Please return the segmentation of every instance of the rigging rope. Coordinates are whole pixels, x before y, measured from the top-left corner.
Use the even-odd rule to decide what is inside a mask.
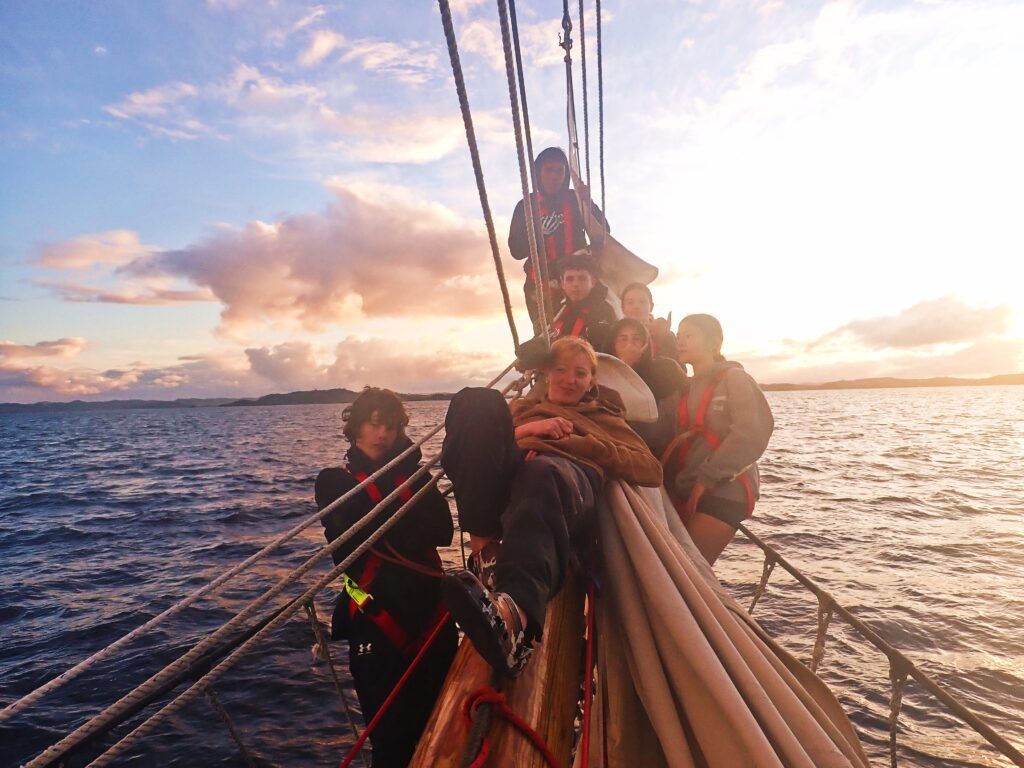
[[[438,637],[442,629],[450,619],[450,614],[446,611],[440,619],[418,652],[386,698],[380,706],[362,734],[341,763],[340,768],[348,768],[356,755],[393,703],[398,694],[402,690],[422,659]]]
[[[525,83],[525,79],[520,46],[515,0],[508,0],[508,6],[516,64],[519,93],[522,107],[524,134],[532,190],[535,196],[539,196],[539,189],[535,165],[533,161],[535,157],[532,142],[532,134]],[[539,244],[543,238],[539,212],[535,206],[533,212],[535,227],[535,236]],[[545,257],[540,260],[542,280],[546,286],[550,283],[549,266]],[[546,316],[550,316],[554,310],[550,303],[550,297],[547,290],[544,294],[545,310]],[[530,198],[531,205],[536,206],[536,198]]]
[[[584,0],[579,0],[579,32],[583,104],[584,130],[584,153],[586,183],[589,191],[591,185],[589,135],[588,94],[585,37]]]
[[[184,655],[164,668],[114,703],[51,746],[27,764],[25,768],[40,768],[52,762],[131,709],[136,702],[190,665],[225,634],[240,626],[260,608],[279,594],[290,584],[298,580],[325,556],[337,550],[377,516],[384,509],[400,497],[402,492],[424,476],[440,458],[438,454],[425,461],[421,467],[339,537],[326,545],[255,600],[233,618],[198,643]],[[440,474],[430,481],[364,541],[342,565],[347,565],[372,545],[427,489],[435,486],[440,478]],[[297,602],[285,607],[279,615],[244,643],[214,669],[219,669],[227,662],[237,658],[241,652],[301,607]],[[305,597],[311,598],[345,569],[339,567],[327,581],[323,581]],[[362,487],[388,468],[390,462],[357,486]],[[497,383],[512,368],[511,364],[489,383],[489,387]],[[443,424],[431,431],[430,436],[443,428]],[[509,383],[501,394],[512,388]],[[324,510],[335,507],[340,500]]]
[[[571,34],[572,26],[568,0],[563,0],[562,34],[560,45],[565,52],[563,60],[565,65],[566,75],[566,111],[570,167],[575,170],[578,176],[580,170],[578,137],[576,125],[576,115],[574,97],[574,89],[571,54],[572,42]]]
[[[211,705],[226,727],[249,768],[258,768],[255,760],[243,741],[232,720],[212,687],[207,687],[205,693]]]
[[[602,23],[601,0],[595,0],[597,51],[598,95],[599,137],[599,171],[601,187],[601,208],[607,222],[607,212],[605,196],[604,138],[603,76],[602,49]]]
[[[536,235],[537,231],[534,219],[534,208],[527,180],[527,172],[522,131],[514,70],[514,59],[510,34],[506,0],[497,0],[508,86],[519,168],[521,189],[531,261],[533,268],[537,299],[538,321],[540,329],[548,329],[545,293],[548,287],[543,281],[543,275]],[[542,335],[546,347],[550,346],[549,336],[545,331]],[[447,9],[447,0],[438,1]]]
[[[503,270],[492,216],[486,191],[478,148],[454,30],[448,0],[438,0],[450,60],[475,178],[492,254],[501,290],[506,316],[515,347],[519,348],[519,339],[511,307],[510,297]]]
[[[485,685],[470,694],[463,707],[463,716],[467,725],[473,724],[474,720],[473,716],[477,708],[488,703],[493,706],[492,712],[502,717],[526,737],[541,755],[549,768],[558,768],[558,763],[549,747],[535,730],[508,706],[504,695],[489,685]],[[471,764],[471,768],[481,768],[486,764],[489,753],[488,740],[484,737],[480,751]]]
[[[163,720],[179,711],[186,704],[214,683],[259,641],[283,623],[305,603],[336,579],[407,513],[424,495],[435,487],[440,479],[439,475],[434,477],[418,491],[346,558],[301,595],[296,601],[259,632],[249,639],[194,684],[151,716],[89,764],[89,768],[102,768],[155,728]],[[419,471],[412,476],[410,480],[422,475],[441,457],[437,454],[429,459]],[[397,489],[377,506],[386,505],[398,497],[401,492]],[[351,528],[335,542],[342,541],[352,529]]]
[[[29,707],[46,694],[61,687],[113,654],[141,635],[176,615],[205,596],[217,590],[236,576],[298,535],[307,528],[320,520],[396,466],[443,429],[443,424],[439,424],[353,488],[323,509],[311,515],[246,559],[204,586],[179,601],[145,623],[9,705],[0,712],[0,723]],[[487,385],[492,386],[514,368],[511,363]]]

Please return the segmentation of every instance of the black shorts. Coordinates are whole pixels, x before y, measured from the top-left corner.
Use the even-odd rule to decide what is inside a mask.
[[[705,494],[698,503],[697,511],[717,519],[733,527],[738,529],[739,524],[749,517],[749,511],[747,503]]]

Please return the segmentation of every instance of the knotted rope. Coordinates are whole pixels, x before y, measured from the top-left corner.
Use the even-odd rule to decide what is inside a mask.
[[[810,664],[811,671],[815,672],[823,657],[827,631],[834,612],[834,602],[830,597],[823,595],[818,595],[817,631]]]
[[[759,582],[753,594],[751,603],[748,612],[752,614],[756,605],[765,592],[767,587],[768,581],[774,569],[778,559],[772,553],[766,552],[763,565],[762,572]]]
[[[497,691],[490,686],[484,686],[471,693],[463,707],[463,716],[468,726],[474,724],[474,714],[479,707],[485,704],[491,705],[491,712],[502,717],[507,721],[530,741],[551,768],[558,768],[557,760],[541,736],[510,708],[506,702],[504,694]],[[482,768],[486,763],[489,752],[489,741],[484,737],[479,752],[469,768]]]

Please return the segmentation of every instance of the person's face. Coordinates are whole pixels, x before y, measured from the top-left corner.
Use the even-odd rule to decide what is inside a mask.
[[[569,300],[573,302],[577,302],[587,298],[594,287],[594,281],[593,277],[589,271],[584,269],[568,269],[563,273],[561,281],[561,289]]]
[[[356,436],[355,445],[373,461],[379,461],[383,459],[395,444],[398,434],[398,426],[388,425],[383,421],[379,410],[374,410],[370,419],[359,426]]]
[[[593,385],[595,376],[588,358],[585,354],[578,352],[564,353],[557,358],[551,368],[547,371],[548,383],[548,400],[554,404],[572,406],[578,404],[585,394]]]
[[[710,348],[705,335],[697,326],[684,322],[678,326],[677,343],[678,361],[682,364],[691,363],[701,360],[710,354]]]
[[[635,329],[627,327],[620,331],[614,339],[614,355],[631,367],[635,367],[640,361],[647,346],[644,336]]]
[[[638,289],[633,289],[625,294],[622,299],[622,309],[625,317],[640,321],[646,325],[650,321],[653,308],[653,304],[649,300],[645,291]]]
[[[539,183],[541,192],[546,195],[553,195],[563,188],[566,173],[564,164],[556,160],[550,160],[541,164],[540,171],[540,178]]]

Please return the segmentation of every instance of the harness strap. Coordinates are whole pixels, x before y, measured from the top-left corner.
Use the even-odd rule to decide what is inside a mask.
[[[562,220],[564,248],[563,255],[571,254],[574,250],[574,218],[570,195],[565,191],[562,209]],[[553,233],[544,237],[546,255],[549,262],[554,262],[559,258],[557,244]],[[539,199],[540,215],[542,219],[552,215],[553,211],[546,203],[542,195]],[[529,273],[531,280],[535,275],[535,270],[531,263]]]
[[[576,337],[581,336],[586,328],[592,306],[585,306],[579,312],[568,335]],[[556,338],[563,337],[563,330],[565,322],[564,318],[559,318],[553,325],[556,332]]]
[[[687,456],[697,437],[702,437],[715,452],[722,445],[722,438],[706,426],[706,417],[715,391],[725,378],[729,369],[720,372],[707,387],[702,394],[695,413],[692,428],[690,422],[688,405],[689,399],[687,394],[681,397],[677,413],[677,424],[682,432],[668,445],[661,458],[663,466],[667,471],[671,462],[677,473],[683,468]],[[750,467],[746,467],[731,479],[739,482],[745,491],[747,503],[747,518],[752,515],[756,500],[749,474]],[[686,501],[670,494],[677,511],[682,515]]]

